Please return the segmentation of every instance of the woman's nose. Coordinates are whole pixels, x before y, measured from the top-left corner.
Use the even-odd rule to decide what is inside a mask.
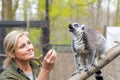
[[[29,50],[31,49],[31,46],[29,45],[26,46],[28,51]]]

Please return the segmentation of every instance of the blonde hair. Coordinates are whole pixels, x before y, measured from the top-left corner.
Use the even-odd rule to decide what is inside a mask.
[[[22,31],[18,31],[14,30],[15,31],[12,31],[6,35],[6,37],[4,39],[4,48],[7,55],[7,57],[4,62],[4,67],[7,67],[10,63],[11,57],[7,54],[9,53],[13,53],[17,44],[18,38],[23,35],[29,36],[27,35],[30,33]]]

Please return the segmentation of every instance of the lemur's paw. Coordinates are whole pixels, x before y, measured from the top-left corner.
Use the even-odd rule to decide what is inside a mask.
[[[90,71],[89,72],[88,70],[87,75],[90,75]]]
[[[86,67],[85,67],[82,69],[86,72],[88,72],[90,70]]]
[[[98,65],[94,64],[92,64],[96,69],[100,69],[100,67]]]
[[[78,74],[82,73],[80,71],[76,71],[71,75],[73,76],[77,74]]]
[[[78,70],[80,72],[85,69],[81,68]]]
[[[90,70],[87,66],[84,71],[89,75],[90,74]]]

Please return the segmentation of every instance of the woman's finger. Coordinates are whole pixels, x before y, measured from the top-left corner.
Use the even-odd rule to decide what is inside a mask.
[[[46,53],[45,59],[49,58],[53,51],[53,49],[50,49],[47,54]]]
[[[52,53],[49,58],[49,62],[52,63],[54,63],[56,59],[57,54],[54,49],[53,49]]]

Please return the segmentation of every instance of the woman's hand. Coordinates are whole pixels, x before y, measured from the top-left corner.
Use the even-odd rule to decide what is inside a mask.
[[[43,61],[42,67],[40,73],[38,77],[38,80],[48,80],[48,79],[50,72],[53,68],[56,60],[57,54],[55,50],[54,49],[50,49],[44,58]]]
[[[42,68],[47,69],[45,70],[51,71],[51,70],[54,66],[57,54],[55,50],[54,49],[50,49],[46,55],[43,60]]]

